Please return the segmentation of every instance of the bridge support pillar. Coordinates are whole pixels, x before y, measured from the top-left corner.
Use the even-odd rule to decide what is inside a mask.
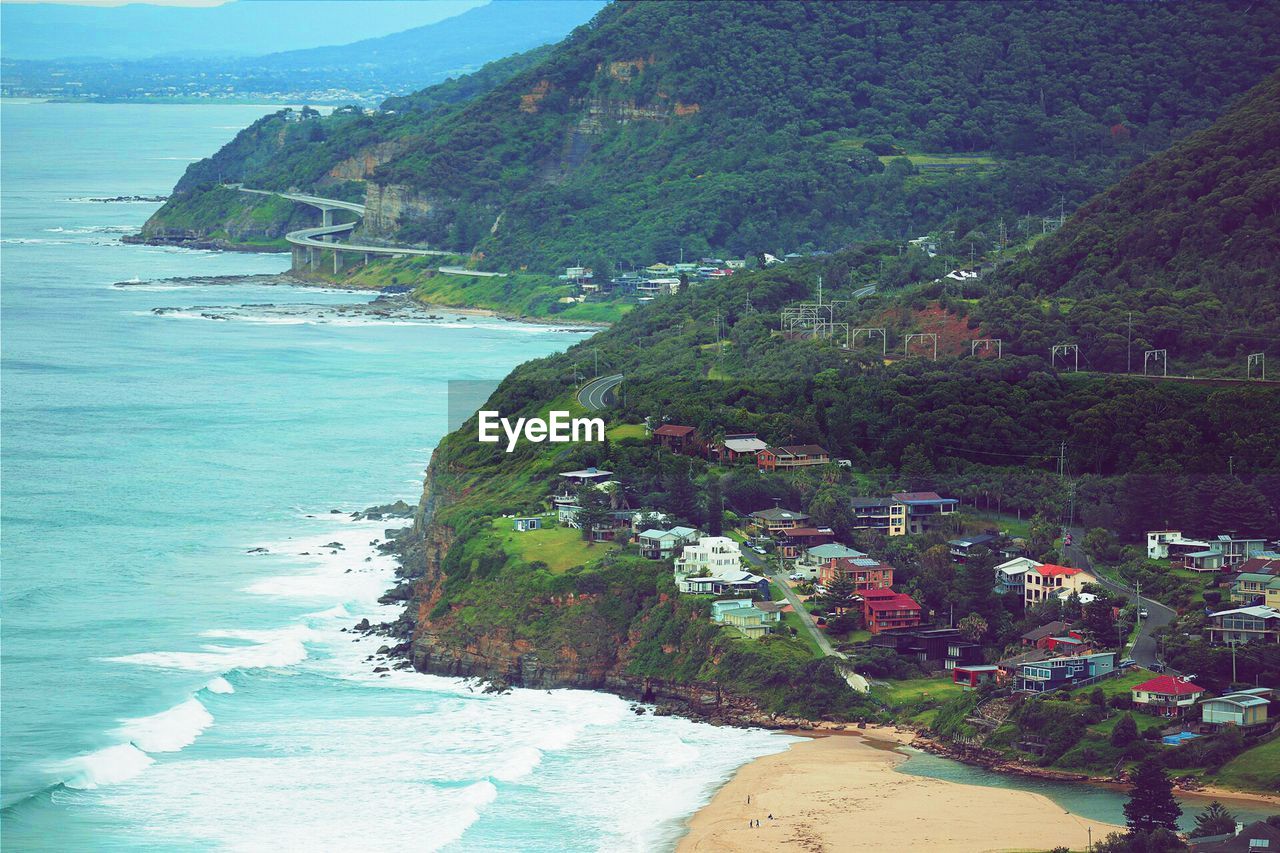
[[[302,267],[301,256],[301,248],[295,245],[296,246],[291,246],[291,271],[297,271]]]
[[[308,256],[309,264],[312,270],[316,270],[318,263],[318,251],[311,247],[308,247]]]
[[[326,227],[333,225],[333,208],[322,208],[322,225]]]
[[[363,264],[366,268],[368,266],[370,258],[370,253],[366,252],[363,257]]]
[[[341,259],[342,255],[341,251],[335,248],[333,254],[333,271],[335,275],[341,270],[342,266]]]

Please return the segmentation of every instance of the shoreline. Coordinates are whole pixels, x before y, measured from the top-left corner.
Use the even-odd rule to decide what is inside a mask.
[[[992,851],[1083,847],[1092,835],[1094,842],[1122,827],[1087,819],[1065,811],[1045,795],[1012,788],[981,787],[901,773],[896,768],[908,759],[894,749],[916,738],[889,727],[868,726],[867,730],[840,735],[790,732],[808,739],[742,766],[687,823],[687,831],[674,848],[680,853],[733,849],[743,851],[928,849],[932,851]]]
[[[582,321],[567,322],[553,317],[534,317],[474,306],[457,307],[445,304],[421,302],[413,298],[412,292],[386,293],[378,289],[338,284],[327,280],[309,279],[286,272],[275,274],[204,276],[183,276],[141,281],[121,281],[112,283],[110,287],[125,289],[161,285],[176,287],[199,287],[244,285],[303,288],[357,294],[370,294],[375,298],[369,303],[355,303],[345,306],[325,306],[330,310],[342,307],[354,312],[370,313],[375,306],[396,300],[400,309],[410,314],[421,313],[421,320],[436,320],[433,311],[472,317],[482,317],[529,325],[552,326],[569,332],[594,332],[611,327],[609,323]]]

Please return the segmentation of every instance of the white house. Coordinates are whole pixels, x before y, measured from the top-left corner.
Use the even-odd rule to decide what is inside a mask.
[[[694,544],[686,545],[680,555],[676,558],[674,570],[678,580],[681,576],[702,575],[722,576],[741,570],[741,552],[738,544],[732,537],[703,537]]]
[[[1025,587],[1026,574],[1029,569],[1038,568],[1044,564],[1025,557],[1017,557],[996,566],[995,571],[996,584],[995,591],[1002,594],[1009,593],[1022,597]]]

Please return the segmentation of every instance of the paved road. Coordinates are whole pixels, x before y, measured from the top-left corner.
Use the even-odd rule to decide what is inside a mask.
[[[1156,630],[1169,624],[1177,616],[1176,611],[1148,597],[1139,597],[1133,588],[1114,581],[1094,571],[1102,586],[1122,594],[1148,611],[1148,618],[1140,620],[1140,628],[1129,655],[1140,665],[1148,668],[1158,662],[1157,645],[1153,635]],[[1092,570],[1091,563],[1083,547],[1085,532],[1084,528],[1069,528],[1074,544],[1064,547],[1064,559],[1069,565]]]
[[[507,277],[507,273],[480,271],[467,269],[463,267],[451,266],[439,266],[438,271],[442,273],[474,276],[481,277]]]
[[[598,411],[606,408],[616,402],[616,388],[623,380],[623,374],[615,374],[609,376],[599,377],[588,382],[580,388],[577,394],[577,401],[590,411]]]
[[[824,656],[836,658],[843,661],[847,659],[846,655],[834,649],[825,633],[818,628],[812,616],[790,586],[782,571],[775,568],[771,557],[757,554],[744,545],[740,545],[742,556],[753,569],[767,576],[782,590],[785,597]],[[855,672],[851,665],[844,664],[837,667],[851,688],[860,692],[869,692],[870,684],[865,677]]]
[[[853,298],[860,298],[874,294],[877,289],[877,285],[870,285],[857,290],[852,294]]]
[[[322,238],[353,230],[357,223],[332,224],[289,232],[286,236],[286,241],[293,245],[309,248],[333,249],[377,255],[396,256],[451,256],[459,253],[447,251],[390,247],[373,245],[327,242]],[[366,208],[363,204],[305,194],[268,191],[236,186],[239,191],[259,195],[274,195],[299,203],[315,207],[326,212],[336,209],[350,211],[363,217]]]

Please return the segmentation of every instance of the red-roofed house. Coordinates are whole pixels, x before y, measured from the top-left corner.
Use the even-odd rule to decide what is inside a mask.
[[[671,450],[681,453],[694,453],[700,449],[696,430],[694,427],[674,424],[664,424],[653,430],[652,438],[659,444]]]
[[[1024,602],[1027,606],[1039,603],[1053,597],[1067,597],[1072,592],[1080,593],[1086,584],[1097,582],[1097,578],[1087,571],[1076,568],[1051,564],[1030,567],[1025,574],[1024,595]]]
[[[831,463],[830,455],[823,447],[813,444],[792,446],[770,447],[759,452],[756,457],[758,469],[768,471]]]
[[[888,589],[866,590],[862,594],[865,626],[873,635],[888,629],[917,627],[921,622],[922,608],[910,596]]]
[[[1173,675],[1161,675],[1131,688],[1132,701],[1136,705],[1144,706],[1151,713],[1165,717],[1180,717],[1202,697],[1205,691],[1202,687]]]

